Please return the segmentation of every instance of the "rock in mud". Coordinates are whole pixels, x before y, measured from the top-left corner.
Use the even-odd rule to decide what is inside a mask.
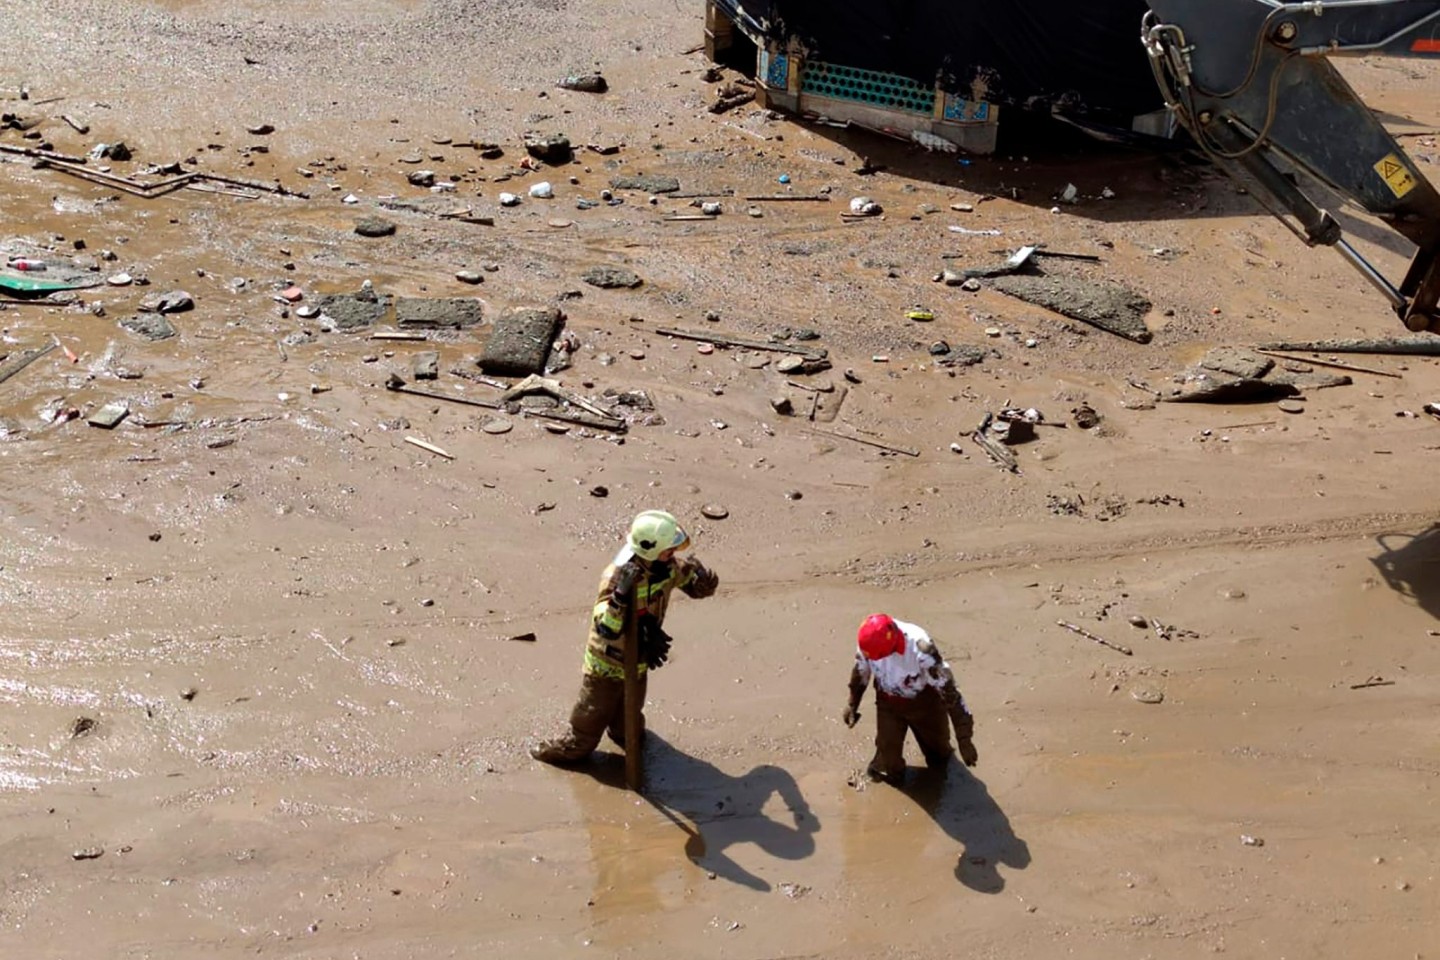
[[[119,326],[150,341],[160,341],[176,336],[177,332],[173,325],[163,316],[158,314],[146,314],[119,320]]]
[[[193,309],[194,305],[193,297],[187,292],[179,290],[160,294],[152,294],[143,298],[137,309],[143,312],[155,312],[163,314],[178,313]]]
[[[569,162],[574,155],[570,140],[566,136],[559,134],[545,135],[529,134],[524,137],[525,148],[531,156],[544,162],[556,165]]]
[[[727,508],[719,504],[706,504],[701,507],[701,512],[703,516],[709,519],[716,520],[726,519],[729,514]]]
[[[1244,379],[1256,379],[1266,376],[1275,365],[1272,359],[1248,349],[1230,346],[1220,346],[1210,350],[1198,361],[1197,366]]]
[[[991,282],[994,288],[1008,295],[1089,324],[1139,343],[1149,343],[1153,336],[1143,321],[1153,305],[1147,299],[1126,287],[1111,282],[1056,276],[1009,275],[996,278]]]
[[[1315,371],[1305,372],[1295,372],[1287,370],[1275,370],[1264,378],[1268,382],[1293,386],[1300,391],[1350,385],[1354,382],[1349,375]]]
[[[476,325],[482,321],[482,302],[475,298],[425,298],[401,297],[396,300],[396,323],[400,328],[415,329],[463,328]]]
[[[936,361],[939,365],[965,367],[981,364],[988,357],[989,351],[984,348],[969,344],[949,344],[949,351]],[[858,378],[850,382],[859,382]]]
[[[680,188],[680,184],[677,178],[671,176],[642,174],[619,176],[610,181],[612,188],[618,189],[643,191],[650,194],[676,193]]]
[[[329,320],[333,329],[345,330],[367,327],[384,318],[391,306],[390,296],[377,294],[372,290],[362,290],[353,294],[331,294],[318,297],[315,304]]]
[[[1221,372],[1199,368],[1194,368],[1182,375],[1183,379],[1180,386],[1169,395],[1159,398],[1167,402],[1201,402],[1224,403],[1266,401],[1297,395],[1300,391],[1292,384],[1269,381],[1265,379],[1244,378]]]
[[[608,89],[608,84],[603,75],[596,73],[576,76],[568,76],[557,82],[557,87],[572,91],[592,93],[605,93]]]
[[[597,267],[585,272],[581,278],[587,284],[604,289],[627,288],[637,288],[644,282],[637,274],[627,269],[611,267]]]
[[[354,232],[362,237],[377,238],[390,236],[396,233],[396,225],[392,222],[380,217],[363,217],[356,220]]]
[[[482,283],[484,279],[483,274],[474,271],[466,270],[460,270],[455,275],[456,279],[460,282],[474,285]]]
[[[480,368],[487,374],[505,376],[522,376],[543,371],[551,346],[564,319],[564,315],[557,307],[541,308],[518,308],[507,312],[497,319],[479,361]]]

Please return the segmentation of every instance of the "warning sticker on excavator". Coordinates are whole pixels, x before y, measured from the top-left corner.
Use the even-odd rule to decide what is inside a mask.
[[[1390,154],[1375,164],[1374,168],[1397,198],[1403,197],[1415,187],[1416,181],[1413,175],[1398,157],[1394,154]]]

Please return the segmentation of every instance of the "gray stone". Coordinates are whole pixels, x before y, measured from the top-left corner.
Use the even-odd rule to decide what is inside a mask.
[[[772,408],[776,413],[787,416],[793,414],[793,403],[788,397],[780,396],[771,399],[770,404]]]
[[[410,172],[407,176],[407,180],[411,185],[423,187],[429,187],[433,185],[435,181],[435,173],[431,170],[418,170]]]
[[[475,298],[424,298],[398,297],[396,303],[396,322],[399,327],[431,329],[444,328],[462,328],[476,325],[482,321],[482,301]]]
[[[455,276],[458,281],[469,284],[479,284],[483,282],[484,278],[482,274],[474,271],[466,270],[462,270],[457,272]]]
[[[581,278],[586,283],[603,289],[624,288],[637,288],[643,283],[642,279],[632,271],[623,268],[607,267],[596,267],[583,274]]]
[[[1196,367],[1185,373],[1180,387],[1173,394],[1160,398],[1168,402],[1207,402],[1222,403],[1259,401],[1275,399],[1296,395],[1300,391],[1291,384],[1272,382],[1264,379],[1244,378],[1221,372]]]
[[[413,363],[413,375],[416,380],[433,380],[438,379],[438,373],[439,355],[437,351],[421,351],[414,356]]]
[[[613,189],[637,190],[652,194],[670,193],[679,191],[680,184],[677,178],[669,176],[641,174],[620,176],[613,178],[610,182]]]
[[[1267,382],[1290,385],[1302,391],[1349,385],[1354,381],[1348,375],[1325,372],[1318,372],[1313,370],[1309,372],[1295,372],[1287,370],[1274,370],[1264,378]]]
[[[1131,290],[1115,283],[1060,276],[1009,275],[995,278],[992,284],[994,288],[1006,294],[1100,328],[1139,343],[1149,343],[1153,336],[1143,321],[1152,306],[1148,300]]]
[[[569,162],[573,156],[572,144],[566,136],[559,134],[545,135],[527,134],[524,139],[524,144],[528,153],[535,158],[551,164],[561,164]]]
[[[354,232],[359,235],[365,237],[376,238],[390,236],[396,233],[396,225],[392,222],[379,217],[363,217],[356,220]]]
[[[1217,371],[1241,378],[1263,378],[1274,366],[1274,360],[1248,349],[1230,346],[1219,346],[1208,351],[1198,362],[1198,366],[1210,370]]]
[[[520,376],[543,372],[551,346],[565,317],[557,307],[541,308],[519,308],[508,311],[496,320],[479,361],[480,368],[488,374],[507,376]]]
[[[391,297],[376,294],[371,290],[363,290],[354,294],[337,294],[323,295],[316,298],[316,304],[324,316],[329,318],[331,329],[346,330],[369,326],[384,318],[391,306]]]
[[[596,93],[605,93],[608,89],[608,83],[602,75],[596,73],[576,76],[567,76],[556,84],[560,88],[579,92]]]
[[[156,312],[164,314],[183,312],[192,309],[194,305],[193,297],[186,291],[172,291],[162,294],[151,294],[142,299],[137,309],[146,312]]]
[[[173,325],[164,317],[158,314],[148,314],[137,316],[119,321],[120,327],[151,341],[159,341],[176,336],[177,332]]]
[[[937,363],[944,366],[953,366],[966,367],[981,364],[989,354],[988,349],[968,344],[950,345],[949,352],[944,355]]]

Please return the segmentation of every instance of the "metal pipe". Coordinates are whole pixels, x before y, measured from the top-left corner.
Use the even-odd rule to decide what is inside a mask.
[[[1365,277],[1378,291],[1388,299],[1396,310],[1402,312],[1408,307],[1408,300],[1346,241],[1341,239],[1333,245],[1340,255]]]

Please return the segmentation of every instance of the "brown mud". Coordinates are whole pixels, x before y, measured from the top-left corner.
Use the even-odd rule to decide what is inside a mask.
[[[123,139],[136,153],[122,175],[159,163],[282,184],[310,198],[188,191],[145,200],[0,155],[0,234],[148,279],[150,285],[79,290],[81,305],[0,310],[1,354],[62,342],[0,387],[0,955],[43,957],[795,957],[1429,956],[1440,932],[1435,701],[1440,692],[1438,424],[1421,410],[1440,393],[1440,365],[1424,357],[1363,358],[1390,374],[1308,394],[1299,415],[1268,404],[1156,405],[1171,376],[1218,344],[1403,333],[1381,299],[1329,252],[1308,250],[1223,178],[1170,157],[1033,148],[961,165],[895,144],[739,110],[708,114],[699,11],[664,3],[467,3],[56,3],[0,3],[10,25],[0,90],[6,112],[43,114],[42,136],[66,154]],[[532,763],[525,746],[557,730],[577,688],[587,606],[630,516],[650,506],[676,511],[722,582],[716,598],[673,607],[674,660],[651,684],[648,793],[626,794],[614,753],[571,773]],[[366,282],[389,296],[481,297],[488,322],[510,307],[560,305],[580,345],[561,380],[587,397],[643,389],[658,415],[622,438],[385,390],[422,349],[440,351],[438,390],[493,401],[500,391],[446,372],[479,356],[485,329],[433,333],[422,343],[327,331],[272,298],[295,283],[310,301]],[[976,718],[980,766],[900,791],[855,780],[870,752],[871,706],[854,732],[840,724],[855,625],[881,608],[927,627],[949,657]],[[1102,262],[1045,264],[1057,275],[1121,283],[1150,299],[1151,344],[1131,343],[987,289],[973,293],[932,282],[944,264],[987,265],[1037,241]],[[1360,61],[1346,71],[1397,132],[1436,129],[1435,69],[1406,61]],[[967,438],[987,410],[1034,406],[1062,424],[1084,402],[1102,416],[1096,428],[1041,426],[1008,474]],[[832,370],[780,374],[777,353],[714,349],[653,333],[665,325],[761,340],[784,328],[817,330]],[[691,202],[617,190],[623,205],[576,209],[620,175],[673,174],[684,191],[722,194],[715,221],[666,221]],[[173,338],[150,343],[119,327],[148,293],[192,293]],[[1380,224],[1338,209],[1358,247],[1395,275],[1407,252]],[[847,388],[825,429],[921,452],[901,457],[811,429],[811,393],[789,382]],[[576,163],[523,172],[522,134],[567,132]],[[595,266],[635,271],[639,288],[598,290],[580,279]],[[554,81],[601,67],[611,88],[604,96],[557,90]],[[489,227],[386,205],[385,196],[495,220]],[[113,431],[86,426],[84,416],[120,398],[132,411]],[[744,202],[782,190],[779,175],[830,202]],[[367,240],[352,230],[368,214],[396,223],[395,236]],[[963,368],[929,352],[937,340],[985,355]],[[1134,649],[1128,658],[1055,625],[1060,619]],[[857,195],[880,202],[884,218],[840,220]],[[406,182],[417,168],[457,184],[443,195]],[[1436,139],[1404,140],[1428,173]],[[470,143],[501,143],[505,157],[486,161]],[[1050,210],[1072,181],[1082,202]],[[543,178],[555,199],[526,195]]]

